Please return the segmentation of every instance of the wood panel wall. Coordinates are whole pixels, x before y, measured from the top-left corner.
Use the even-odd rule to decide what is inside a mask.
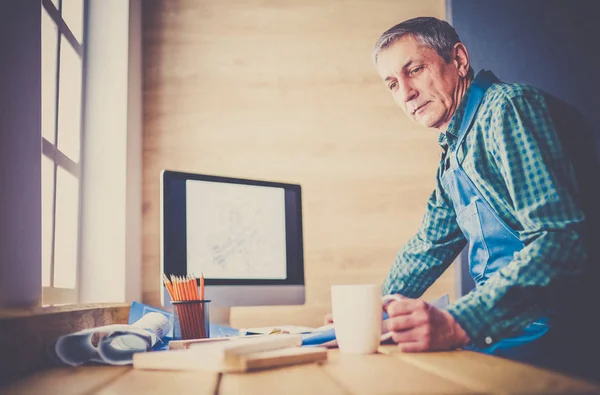
[[[401,245],[415,232],[421,221],[427,199],[432,190],[439,158],[438,133],[413,124],[392,101],[369,58],[372,46],[382,31],[407,18],[426,15],[444,18],[444,0],[330,0],[217,0],[143,1],[144,102],[143,203],[143,298],[146,303],[159,304],[159,172],[164,169],[302,184],[303,193],[304,228],[307,299],[305,306],[243,307],[232,309],[232,324],[240,326],[283,324],[321,325],[324,314],[330,309],[330,284],[382,282]],[[452,268],[426,293],[426,298],[454,291]]]

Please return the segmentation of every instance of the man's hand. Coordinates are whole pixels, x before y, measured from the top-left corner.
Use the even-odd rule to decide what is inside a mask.
[[[324,320],[324,325],[332,324],[333,322],[333,317],[331,313],[329,313],[325,315]]]
[[[404,298],[400,300],[394,300],[385,307],[389,317],[384,323],[384,328],[395,333],[391,337],[404,352],[438,351],[452,349],[466,345],[471,341],[462,328],[447,311],[435,308],[422,300]]]

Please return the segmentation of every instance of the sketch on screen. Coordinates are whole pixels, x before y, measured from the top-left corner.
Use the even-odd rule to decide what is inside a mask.
[[[285,204],[283,188],[221,183],[205,181],[187,180],[186,185],[187,271],[198,275],[202,270],[206,278],[273,279],[285,279],[287,274],[286,265]]]

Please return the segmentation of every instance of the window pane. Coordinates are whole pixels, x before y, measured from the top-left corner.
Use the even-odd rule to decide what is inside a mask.
[[[75,162],[79,162],[80,148],[81,120],[82,78],[82,63],[81,59],[69,42],[61,35],[60,76],[59,82],[58,117],[58,149]]]
[[[83,0],[62,0],[62,15],[63,19],[78,41],[80,43],[82,43],[83,29]]]
[[[58,30],[56,25],[44,8],[42,14],[42,57],[41,61],[42,65],[42,136],[51,143],[54,144],[56,111],[56,90],[58,43]]]
[[[75,288],[77,275],[78,241],[79,189],[79,180],[59,166],[57,169],[57,179],[55,239],[54,287],[71,288]]]
[[[53,209],[54,187],[54,162],[42,154],[42,286],[50,286],[51,270],[52,239],[53,221]]]

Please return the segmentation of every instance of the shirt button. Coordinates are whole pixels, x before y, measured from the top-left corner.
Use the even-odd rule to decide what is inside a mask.
[[[485,338],[485,343],[489,345],[492,344],[493,341],[491,337],[490,338],[489,336]]]

